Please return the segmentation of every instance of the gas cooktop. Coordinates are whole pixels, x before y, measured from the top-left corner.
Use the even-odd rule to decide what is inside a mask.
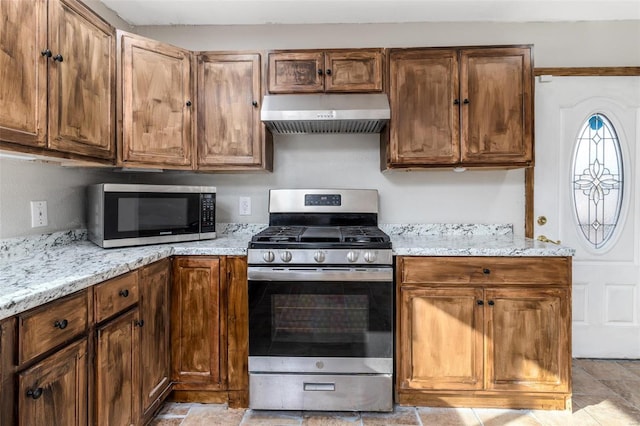
[[[375,226],[271,226],[252,237],[250,248],[310,248],[315,247],[332,248],[364,247],[375,248],[391,248],[390,237]]]

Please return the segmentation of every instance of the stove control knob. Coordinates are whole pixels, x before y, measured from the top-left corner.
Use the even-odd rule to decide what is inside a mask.
[[[316,262],[321,263],[325,261],[326,257],[324,252],[320,251],[316,251],[314,254],[314,259]]]
[[[356,251],[349,251],[347,254],[347,260],[352,263],[356,262],[358,259],[358,255],[360,254]]]
[[[366,263],[372,263],[376,261],[377,260],[377,256],[375,252],[371,251],[366,251],[363,256]]]
[[[263,253],[263,257],[262,255],[264,261],[269,263],[274,261],[275,259],[275,254],[271,251],[267,251]]]
[[[283,262],[290,262],[292,259],[292,254],[290,251],[286,250],[285,250],[280,253],[280,257]]]

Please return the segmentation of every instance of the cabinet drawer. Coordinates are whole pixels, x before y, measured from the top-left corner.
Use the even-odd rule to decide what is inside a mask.
[[[131,272],[97,285],[94,288],[95,316],[96,323],[99,323],[108,318],[132,306],[138,302],[139,294],[137,272]]]
[[[84,290],[73,295],[50,303],[27,313],[18,316],[18,334],[19,349],[18,360],[20,364],[30,360],[65,342],[70,340],[87,331],[88,317],[87,291]]]
[[[570,259],[563,257],[402,257],[399,266],[400,273],[399,280],[402,284],[422,283],[431,284],[524,284],[565,285],[570,284],[571,275]]]

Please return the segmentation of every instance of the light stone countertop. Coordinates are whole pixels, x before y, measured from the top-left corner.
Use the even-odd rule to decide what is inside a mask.
[[[167,257],[174,255],[246,255],[248,244],[252,236],[267,225],[224,224],[216,239],[203,241],[155,245],[114,249],[103,249],[86,240],[86,232],[82,230],[0,241],[0,320],[22,312]],[[394,255],[415,256],[573,256],[574,249],[514,236],[510,225],[380,225],[391,237]]]

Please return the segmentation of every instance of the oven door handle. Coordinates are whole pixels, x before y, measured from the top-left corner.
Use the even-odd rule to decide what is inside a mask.
[[[262,267],[248,267],[248,281],[344,281],[393,282],[393,271],[392,267],[371,268],[318,268],[292,267],[284,268]]]

